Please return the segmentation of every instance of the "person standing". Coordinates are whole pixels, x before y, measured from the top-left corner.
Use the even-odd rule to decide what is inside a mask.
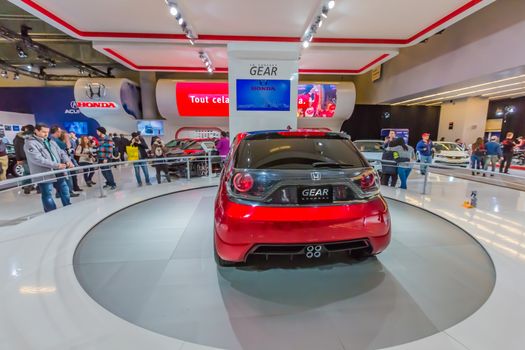
[[[124,134],[120,134],[120,139],[119,137],[120,142],[119,146],[120,158],[121,161],[125,161],[126,149],[126,147],[130,145],[130,140],[126,138]]]
[[[139,152],[139,161],[133,162],[136,179],[139,187],[142,186],[142,180],[140,174],[140,170],[141,168],[145,178],[146,185],[151,185],[149,176],[148,165],[145,160],[149,158],[147,152],[148,148],[147,144],[143,138],[142,138],[138,132],[132,132],[132,138],[130,146],[133,147],[137,147]]]
[[[460,148],[464,150],[466,149],[466,145],[465,144],[462,140],[458,138],[458,139],[455,140],[455,142]]]
[[[477,175],[475,170],[479,170],[482,169],[482,160],[484,157],[486,153],[485,147],[483,141],[482,137],[478,137],[475,142],[471,146],[471,161],[472,175]],[[478,175],[480,173],[478,172],[477,172]],[[482,175],[485,176],[485,174]]]
[[[498,142],[498,136],[492,136],[490,141],[485,144],[486,153],[484,161],[484,170],[487,170],[490,162],[492,168],[492,172],[493,172],[495,172],[495,168],[498,161],[502,156],[502,152],[500,144]],[[483,176],[487,175],[484,172]],[[491,173],[490,176],[495,176]]]
[[[165,158],[167,153],[167,148],[159,137],[157,137],[154,142],[152,146],[153,155],[156,159],[154,163],[154,166],[156,170],[156,175],[157,183],[161,185],[161,172],[164,172],[167,182],[172,182],[169,174],[169,170],[168,163],[162,158]]]
[[[417,153],[418,153],[420,162],[424,164],[432,164],[432,158],[433,144],[430,138],[430,133],[422,133],[422,139],[418,143],[416,147]],[[424,165],[420,165],[420,171],[421,175],[425,175],[427,170],[428,166]]]
[[[80,140],[79,144],[75,150],[75,156],[79,159],[78,164],[81,166],[89,166],[95,163],[94,149],[91,148],[89,138],[83,135]],[[88,187],[91,187],[97,183],[92,181],[94,174],[93,168],[88,168],[83,171],[83,175],[85,182]]]
[[[383,145],[383,149],[387,149],[385,148],[389,147],[390,142],[394,141],[396,138],[396,134],[395,130],[390,130],[388,137],[387,138],[386,137]]]
[[[31,174],[45,173],[54,170],[63,170],[74,167],[66,153],[52,140],[47,139],[50,131],[49,127],[43,124],[36,124],[34,134],[26,138],[24,148]],[[52,194],[53,182],[56,182],[60,197],[63,206],[71,205],[70,198],[69,189],[66,178],[68,174],[65,173],[61,174],[48,176],[43,180],[49,180],[49,182],[43,182],[39,184],[44,211],[48,212],[56,209],[56,204],[53,199]]]
[[[9,161],[7,151],[7,143],[4,138],[0,138],[0,181],[7,180],[7,175],[6,177]]]
[[[105,164],[110,163],[113,157],[113,150],[115,146],[112,140],[107,135],[107,130],[103,127],[98,127],[96,130],[98,136],[100,140],[100,144],[98,148],[98,164]],[[116,185],[112,171],[110,166],[102,166],[101,168],[102,174],[106,181],[104,188],[108,188],[108,187],[112,190],[116,190]]]
[[[225,159],[228,154],[230,150],[230,141],[225,131],[221,131],[221,138],[217,141],[217,145],[216,146],[219,156],[221,156],[221,159]]]
[[[389,151],[393,152],[393,157],[397,165],[397,172],[401,183],[400,188],[403,189],[407,189],[407,180],[409,176],[413,165],[409,164],[415,160],[415,153],[413,147],[406,145],[404,139],[400,137],[392,141],[387,149]]]
[[[514,141],[514,136],[513,132],[508,132],[506,135],[506,139],[502,141],[501,146],[502,151],[502,155],[499,172],[501,173],[503,172],[507,174],[513,158],[514,148],[516,145]]]
[[[30,175],[29,167],[27,163],[27,158],[24,149],[25,139],[29,136],[33,134],[34,130],[34,125],[26,125],[22,127],[21,132],[17,133],[13,141],[13,143],[15,150],[15,154],[16,160],[18,165],[22,165],[24,172],[24,176]],[[22,182],[24,193],[25,194],[29,194],[33,190],[34,186],[31,185],[31,180],[24,180]]]

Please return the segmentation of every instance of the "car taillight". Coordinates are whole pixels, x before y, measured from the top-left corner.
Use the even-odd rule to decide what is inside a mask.
[[[361,187],[361,189],[366,190],[368,190],[376,186],[376,179],[374,173],[368,173],[362,175],[360,183]]]
[[[237,173],[233,178],[233,185],[235,189],[239,192],[243,193],[247,192],[252,189],[254,184],[254,180],[252,176],[250,174],[246,173]]]

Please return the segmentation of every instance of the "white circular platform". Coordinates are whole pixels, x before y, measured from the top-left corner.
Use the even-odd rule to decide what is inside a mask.
[[[213,258],[213,203],[216,187],[181,192],[145,201],[116,213],[95,226],[80,243],[74,257],[75,272],[82,286],[95,301],[116,315],[143,328],[190,343],[228,349],[377,349],[406,343],[441,332],[462,321],[481,307],[490,295],[495,284],[495,272],[491,259],[476,241],[460,228],[428,212],[400,202],[389,200],[393,226],[393,240],[388,249],[377,257],[359,263],[345,257],[325,258],[315,262],[297,259],[291,262],[284,258],[256,259],[243,268],[218,268]]]

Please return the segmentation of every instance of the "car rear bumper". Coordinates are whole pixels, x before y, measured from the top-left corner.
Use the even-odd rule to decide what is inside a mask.
[[[382,197],[378,197],[368,202],[333,206],[283,207],[253,206],[231,202],[225,194],[219,194],[216,204],[215,213],[215,244],[218,255],[223,259],[229,261],[245,261],[250,254],[269,252],[273,255],[271,246],[280,246],[274,252],[280,251],[287,254],[301,254],[306,245],[323,245],[323,251],[330,251],[329,243],[367,242],[369,252],[374,255],[384,250],[390,241],[390,219],[386,203]],[[333,247],[352,248],[352,246],[335,246]],[[268,247],[261,250],[257,247]]]

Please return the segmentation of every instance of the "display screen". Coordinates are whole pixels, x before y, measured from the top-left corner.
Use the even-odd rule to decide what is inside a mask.
[[[384,140],[389,134],[391,130],[395,131],[396,135],[396,138],[400,138],[399,137],[403,138],[406,144],[408,144],[409,140],[409,129],[381,129],[381,133],[380,135],[382,140]]]
[[[307,118],[332,118],[334,115],[336,107],[337,91],[336,85],[332,84],[304,84],[298,86],[298,102],[297,116]]]
[[[176,99],[178,112],[181,117],[229,117],[229,111],[228,83],[188,83],[185,82],[176,84]]]
[[[88,126],[87,122],[71,121],[65,121],[67,122],[63,122],[64,126],[64,129],[68,132],[73,132],[77,135],[87,135],[88,133]]]
[[[144,136],[160,136],[164,135],[164,122],[159,120],[145,120],[143,121],[138,121],[137,124],[137,130]]]
[[[265,80],[239,79],[236,81],[237,97],[237,111],[290,111],[290,100],[291,84],[290,80]]]

